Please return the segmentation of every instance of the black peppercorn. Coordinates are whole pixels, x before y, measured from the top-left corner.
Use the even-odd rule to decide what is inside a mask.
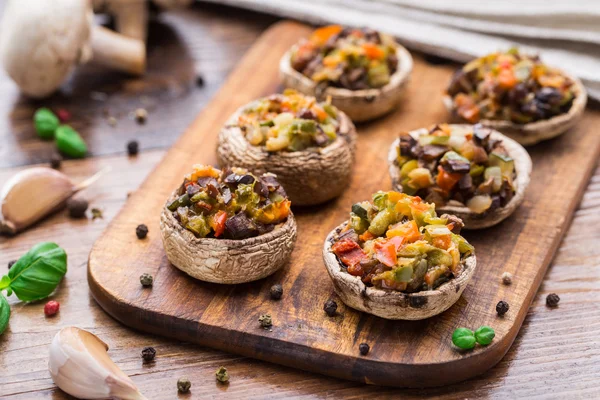
[[[187,393],[189,392],[191,387],[191,383],[189,379],[187,378],[180,378],[177,383],[177,388],[180,393]]]
[[[334,300],[330,299],[326,301],[324,305],[324,310],[328,316],[332,317],[336,315],[337,305],[337,304]]]
[[[283,289],[281,284],[276,284],[272,286],[270,290],[270,295],[272,299],[277,300],[281,299],[281,298],[283,294]]]
[[[67,207],[70,218],[84,218],[87,209],[89,205],[88,201],[84,199],[80,198],[72,198],[67,201]]]
[[[145,347],[142,351],[142,357],[145,362],[148,362],[153,361],[156,355],[156,350],[152,347]]]
[[[61,166],[62,158],[63,157],[59,154],[56,153],[52,155],[50,159],[50,164],[51,168],[55,169],[59,169]]]
[[[128,155],[133,156],[138,154],[139,150],[139,145],[138,141],[134,140],[127,142],[127,151]]]
[[[496,306],[497,315],[502,316],[507,313],[509,309],[509,305],[507,302],[503,301],[499,301]]]
[[[151,287],[153,284],[153,276],[147,273],[143,273],[140,277],[140,283],[145,287]]]
[[[368,354],[370,350],[370,346],[366,343],[363,343],[359,344],[359,351],[362,356],[363,354],[363,356]]]
[[[16,260],[12,260],[8,262],[8,269],[10,270],[13,265],[18,261]]]
[[[203,76],[200,74],[199,73],[196,77],[196,86],[199,87],[203,87],[205,85],[205,81]]]
[[[548,307],[554,307],[558,306],[559,300],[560,302],[560,298],[556,293],[552,293],[548,295],[546,299],[546,303]]]
[[[141,224],[136,227],[136,234],[138,238],[139,239],[143,239],[147,237],[148,232],[148,228],[145,224]]]

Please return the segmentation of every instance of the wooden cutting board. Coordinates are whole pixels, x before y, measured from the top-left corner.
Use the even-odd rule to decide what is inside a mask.
[[[427,320],[414,322],[388,321],[349,309],[340,302],[339,315],[330,319],[323,311],[323,302],[336,296],[322,261],[322,243],[329,231],[346,219],[353,203],[370,198],[373,191],[390,189],[386,160],[388,148],[399,132],[445,121],[448,116],[442,104],[442,94],[454,67],[426,64],[421,57],[415,57],[415,66],[405,103],[396,113],[374,122],[358,126],[359,138],[354,177],[343,195],[335,201],[316,207],[294,209],[298,224],[298,239],[289,265],[270,277],[254,283],[231,286],[212,284],[194,280],[170,265],[165,256],[159,233],[159,215],[167,197],[194,163],[216,164],[215,149],[219,128],[236,108],[257,97],[281,90],[278,84],[278,61],[285,51],[300,38],[308,35],[310,28],[296,23],[282,22],[272,27],[257,41],[210,104],[167,154],[162,162],[133,195],[94,246],[89,258],[88,280],[94,298],[114,318],[133,328],[327,375],[374,384],[413,387],[444,385],[478,375],[495,365],[505,354],[513,342],[582,194],[599,154],[600,137],[595,130],[600,122],[600,112],[588,109],[583,120],[576,128],[559,138],[530,148],[534,169],[530,186],[523,204],[511,218],[494,228],[466,233],[466,237],[475,245],[478,257],[478,270],[460,300],[444,314]],[[465,352],[457,351],[451,344],[452,331],[458,327],[476,328],[487,324],[495,329],[496,337],[491,345]],[[269,288],[276,283],[283,284],[284,296],[280,301],[269,300]],[[156,280],[152,289],[142,289],[138,277],[145,272],[151,273]],[[258,316],[271,313],[274,323],[272,330],[260,329]],[[495,305],[500,299],[510,303],[510,311],[502,318],[496,316]],[[146,240],[136,239],[135,228],[140,223],[148,224],[150,232]],[[512,286],[502,285],[500,277],[505,270],[514,274]],[[359,356],[358,344],[369,343],[372,349],[367,356]]]

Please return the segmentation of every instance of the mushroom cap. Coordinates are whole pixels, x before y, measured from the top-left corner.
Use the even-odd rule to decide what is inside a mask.
[[[158,6],[162,8],[167,9],[177,8],[189,6],[195,0],[153,0],[154,3]]]
[[[338,137],[331,144],[322,148],[316,147],[294,152],[281,151],[275,152],[267,152],[263,146],[255,146],[250,144],[245,137],[240,128],[236,126],[239,115],[254,102],[238,109],[228,120],[219,135],[217,153],[218,161],[221,166],[236,166],[244,168],[255,174],[259,175],[269,172],[276,174],[279,181],[283,186],[293,205],[313,205],[322,203],[340,195],[349,183],[352,172],[356,143],[356,129],[352,122],[343,112],[339,113],[340,125]]]
[[[208,238],[197,238],[193,233],[182,227],[165,205],[162,211],[160,221],[160,230],[165,251],[168,259],[176,267],[194,278],[204,281],[225,284],[236,284],[254,281],[269,276],[286,264],[292,252],[296,238],[297,225],[291,212],[286,221],[278,226],[272,231],[258,236],[240,240]],[[174,191],[166,205],[178,196]]]
[[[71,71],[74,65],[89,58],[91,51],[89,46],[90,26],[92,16],[89,2],[80,0],[8,0],[0,29],[0,57],[7,73],[26,95],[37,98],[47,96],[56,90]]]
[[[567,113],[557,115],[549,119],[523,124],[517,124],[510,121],[483,119],[479,121],[482,125],[496,130],[500,132],[524,146],[534,145],[539,142],[553,138],[565,132],[574,126],[581,118],[585,109],[587,101],[587,92],[581,81],[577,78],[563,72],[561,73],[573,81],[573,85],[575,96],[572,106]],[[450,95],[444,95],[443,101],[447,109],[452,115],[452,119],[458,122],[465,122],[457,115],[452,98]]]
[[[510,156],[514,160],[516,175],[514,182],[516,191],[513,197],[504,207],[500,207],[492,211],[479,214],[473,212],[467,207],[456,202],[447,204],[442,207],[436,207],[437,213],[445,213],[452,214],[462,219],[464,224],[464,229],[480,229],[493,226],[510,216],[523,201],[526,189],[530,181],[532,166],[532,162],[528,153],[519,143],[495,130],[491,130],[491,138],[501,140],[504,147]],[[397,149],[399,145],[399,137],[391,145],[388,155],[388,160],[389,170],[394,190],[402,191],[402,187],[400,184],[400,169],[397,164]],[[454,130],[472,131],[474,126],[466,124],[451,124],[450,127]],[[414,138],[428,133],[427,128],[423,128],[409,132]]]
[[[297,47],[295,44],[280,60],[280,77],[284,86],[295,89],[305,94],[314,96],[321,100],[331,96],[331,103],[345,113],[353,122],[367,121],[383,115],[395,109],[400,103],[411,74],[413,63],[410,53],[402,46],[396,43],[396,54],[398,58],[398,67],[395,73],[391,76],[388,84],[380,88],[357,90],[351,90],[342,88],[328,87],[323,91],[317,91],[317,85],[313,80],[292,68],[291,58]]]
[[[471,255],[463,260],[463,270],[460,275],[442,284],[434,290],[410,293],[367,287],[359,277],[351,275],[347,272],[331,249],[334,238],[347,222],[344,222],[329,233],[325,241],[323,249],[323,260],[334,285],[335,292],[347,306],[382,318],[396,320],[421,320],[440,314],[449,308],[458,300],[476,270],[476,255]]]

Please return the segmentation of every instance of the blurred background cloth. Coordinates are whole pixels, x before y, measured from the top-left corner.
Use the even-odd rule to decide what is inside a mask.
[[[481,0],[477,1],[455,0],[201,0],[209,2],[224,4],[295,19],[315,24],[334,23],[345,25],[370,27],[395,35],[403,45],[409,48],[463,62],[497,50],[505,50],[515,45],[527,52],[540,54],[543,61],[580,77],[592,98],[600,101],[600,0]]]

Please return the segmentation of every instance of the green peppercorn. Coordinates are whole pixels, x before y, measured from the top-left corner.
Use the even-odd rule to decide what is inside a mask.
[[[145,287],[149,287],[153,286],[153,276],[147,273],[143,273],[140,277],[140,283]]]
[[[55,142],[58,149],[64,155],[75,158],[81,158],[85,156],[87,152],[87,146],[82,138],[74,129],[67,125],[60,125],[55,132]]]
[[[215,374],[218,381],[222,383],[225,383],[229,381],[229,376],[226,368],[222,366],[217,369]]]
[[[177,388],[180,393],[187,393],[189,392],[191,387],[191,383],[189,379],[184,377],[182,378],[180,378],[177,383]]]
[[[453,333],[452,337],[452,341],[455,346],[461,349],[472,349],[476,343],[476,339],[472,330],[465,328],[457,328]]]
[[[493,329],[491,327],[487,326],[481,326],[475,331],[474,335],[477,342],[481,345],[486,346],[490,344],[494,338],[495,337],[495,333]]]
[[[51,139],[54,137],[56,129],[60,126],[60,122],[57,116],[51,111],[47,108],[40,108],[35,112],[34,117],[34,123],[36,131],[39,137],[46,140]]]
[[[265,315],[261,315],[258,320],[262,328],[267,329],[271,327],[272,325],[272,319],[270,315],[268,314],[263,314]]]

